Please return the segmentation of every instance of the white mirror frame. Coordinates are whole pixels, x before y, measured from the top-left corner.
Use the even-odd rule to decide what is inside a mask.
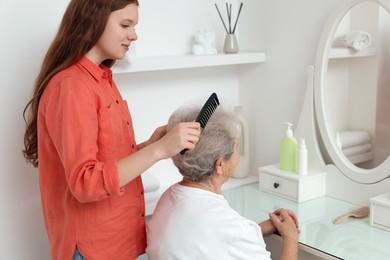
[[[364,184],[370,184],[379,182],[387,178],[390,178],[390,156],[381,164],[375,168],[371,169],[363,169],[356,166],[349,161],[338,147],[333,129],[330,122],[329,113],[326,100],[325,99],[325,90],[323,86],[325,85],[328,67],[329,52],[333,42],[333,38],[340,22],[348,11],[354,6],[360,3],[367,2],[372,2],[377,3],[389,12],[390,8],[390,1],[382,0],[352,0],[333,11],[329,17],[325,25],[320,40],[316,60],[314,83],[314,107],[321,138],[330,158],[337,168],[348,178],[356,182]]]

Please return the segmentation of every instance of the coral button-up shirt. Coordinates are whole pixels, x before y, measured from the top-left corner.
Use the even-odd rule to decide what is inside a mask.
[[[136,152],[136,146],[131,118],[126,101],[121,96],[112,78],[111,70],[104,66],[97,66],[84,57],[77,63],[56,74],[49,82],[41,98],[38,113],[38,127],[39,177],[42,206],[46,229],[51,246],[51,255],[53,260],[71,259],[76,246],[84,257],[91,260],[134,259],[144,252],[146,246],[144,197],[142,181],[140,176],[121,188],[119,184],[117,160]]]

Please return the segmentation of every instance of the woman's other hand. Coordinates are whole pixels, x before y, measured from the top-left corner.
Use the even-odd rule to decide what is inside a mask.
[[[163,125],[165,126],[161,126],[156,129],[151,136],[148,141],[148,145],[149,144],[153,143],[161,139],[167,132],[167,125]]]

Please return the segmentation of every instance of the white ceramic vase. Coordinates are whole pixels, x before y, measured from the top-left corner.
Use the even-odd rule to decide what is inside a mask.
[[[234,34],[227,34],[225,38],[224,47],[224,52],[228,54],[231,53],[237,53],[239,49],[236,35]]]

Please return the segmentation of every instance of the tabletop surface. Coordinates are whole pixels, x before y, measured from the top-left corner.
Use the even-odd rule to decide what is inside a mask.
[[[336,257],[343,259],[374,259],[372,260],[390,259],[390,232],[369,226],[369,217],[362,218],[358,219],[354,218],[349,218],[338,224],[333,224],[332,221],[337,217],[361,206],[368,206],[366,205],[357,205],[326,196],[300,203],[284,199],[275,195],[260,190],[257,183],[223,191],[223,195],[229,203],[231,207],[245,217],[259,223],[267,219],[269,213],[279,208],[287,208],[293,210],[299,219],[300,227],[299,243],[310,247]]]

